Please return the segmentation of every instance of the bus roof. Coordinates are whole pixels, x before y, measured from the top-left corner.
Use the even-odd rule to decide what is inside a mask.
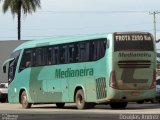
[[[32,40],[24,43],[17,47],[13,52],[14,52],[21,49],[30,48],[38,47],[42,46],[53,45],[66,43],[80,41],[92,39],[105,38],[106,38],[108,34],[96,34],[94,35],[79,36],[69,37],[57,37],[42,39]]]
[[[107,36],[111,34],[107,33],[102,33],[100,34],[88,35],[82,36],[62,37],[55,37],[43,39],[33,40],[26,42],[17,47],[13,52],[14,52],[21,49],[30,48],[38,47],[42,46],[53,45],[66,43],[73,42],[88,40],[93,39],[103,38],[107,38]],[[132,31],[128,32],[115,32],[112,34],[130,34],[139,33],[148,34],[148,32],[134,31],[130,32]]]

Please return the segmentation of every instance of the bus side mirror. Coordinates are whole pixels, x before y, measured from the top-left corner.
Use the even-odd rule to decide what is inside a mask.
[[[3,73],[6,73],[6,66],[3,66]]]

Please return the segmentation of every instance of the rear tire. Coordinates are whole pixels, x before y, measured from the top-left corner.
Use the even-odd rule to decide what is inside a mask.
[[[56,103],[57,108],[64,108],[65,103]]]
[[[28,104],[26,91],[23,91],[21,95],[21,101],[20,101],[22,105],[23,106],[21,107],[26,109],[31,108],[31,105],[33,104],[29,103]]]
[[[91,102],[89,103],[87,103],[87,108],[91,109],[95,107],[96,104]]]
[[[151,99],[150,102],[152,103],[156,103],[157,102],[156,99]]]
[[[110,103],[111,108],[114,109],[125,109],[127,106],[128,102],[116,102],[114,103]]]
[[[83,110],[81,109],[86,109],[88,105],[85,101],[84,93],[82,89],[79,89],[76,93],[75,100],[77,107],[77,109]]]

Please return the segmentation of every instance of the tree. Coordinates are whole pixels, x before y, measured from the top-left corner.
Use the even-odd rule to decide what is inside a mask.
[[[6,13],[9,9],[9,7],[14,18],[15,15],[17,15],[18,24],[17,28],[18,36],[18,40],[22,39],[21,38],[21,15],[23,11],[23,14],[27,15],[28,13],[31,14],[36,11],[36,9],[41,7],[40,2],[40,0],[4,0],[3,7],[2,5],[3,9],[2,7],[4,13]]]

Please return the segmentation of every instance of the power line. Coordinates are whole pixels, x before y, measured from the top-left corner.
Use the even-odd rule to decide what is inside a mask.
[[[84,11],[56,11],[52,10],[48,11],[39,10],[35,12],[39,13],[43,13],[58,14],[110,14],[125,13],[146,13],[150,12],[146,10],[142,11],[99,11],[95,10],[89,11],[90,10]],[[0,9],[1,12],[3,10],[1,9]]]
[[[80,14],[85,14],[83,15],[88,14],[99,14],[97,15],[104,14],[132,14],[130,13],[135,14],[140,14],[144,13],[142,14],[150,12],[148,11],[37,11],[37,13],[44,14],[44,13],[47,14],[45,13],[50,14],[74,14],[72,15],[77,14],[75,15]]]
[[[24,35],[23,38],[45,38],[58,37],[73,37],[86,35],[97,34],[100,32],[95,32],[97,33],[93,33],[89,34],[90,33],[86,34],[75,34],[61,35]],[[2,37],[0,36],[1,39],[14,38],[18,38],[16,36],[12,37],[14,36],[6,37]],[[111,33],[116,31],[107,31],[107,33]],[[152,31],[150,30],[137,30],[140,31]],[[122,30],[120,31],[119,32],[123,31],[122,32],[125,30]],[[129,31],[129,30],[128,29],[128,31]],[[133,30],[132,29],[132,31],[133,31]],[[102,32],[101,31],[101,33],[102,33]],[[104,33],[105,33],[105,32],[104,31]]]
[[[64,29],[62,30],[67,29],[67,30],[70,29],[85,29],[100,28],[108,28],[120,26],[123,27],[127,27],[138,26],[151,25],[150,23],[142,23],[144,24],[140,23],[138,24],[128,24],[124,25],[126,24],[121,25],[123,24],[119,25],[121,24],[114,25],[110,25],[96,26],[82,26],[78,27],[80,26],[74,27],[76,26],[72,27],[71,26],[69,27],[52,27],[54,28],[50,27],[44,27],[46,28],[42,27],[38,27],[36,26],[37,27],[31,26],[24,26],[23,25],[22,30],[39,30],[44,29],[42,30],[46,29],[44,30],[58,29]],[[16,29],[14,28],[1,28],[0,31],[6,31],[7,30],[8,31],[12,31]],[[160,23],[160,22],[156,22],[159,23]]]

